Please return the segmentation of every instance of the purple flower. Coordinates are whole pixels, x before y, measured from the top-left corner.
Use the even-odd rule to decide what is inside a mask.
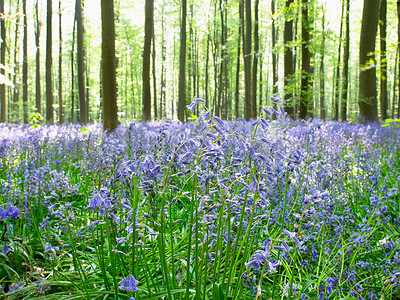
[[[3,247],[2,253],[6,255],[10,252],[12,251],[10,247],[9,247],[6,243]]]
[[[139,282],[139,281],[135,279],[133,275],[130,274],[129,276],[121,280],[120,285],[118,288],[122,290],[134,292],[138,290],[137,286],[136,286]]]
[[[191,104],[187,105],[187,109],[188,109],[193,112],[193,111],[198,103],[201,102],[205,102],[205,100],[195,97],[194,96],[194,100]]]

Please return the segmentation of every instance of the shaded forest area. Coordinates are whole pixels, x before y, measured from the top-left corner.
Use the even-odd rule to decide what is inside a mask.
[[[360,117],[372,121],[399,117],[399,60],[400,14],[399,1],[376,0],[340,1],[340,18],[334,22],[327,20],[332,12],[322,0],[257,0],[237,1],[217,0],[204,2],[167,0],[158,2],[153,0],[133,4],[126,0],[101,0],[101,7],[86,0],[31,0],[0,0],[1,22],[1,122],[26,123],[44,118],[47,123],[87,123],[103,120],[104,128],[115,128],[119,122],[172,118],[184,121],[196,118],[198,107],[192,114],[186,107],[194,97],[205,99],[205,106],[223,119],[255,118],[271,96],[281,98],[286,113],[293,118],[317,117],[321,119],[346,120]]]

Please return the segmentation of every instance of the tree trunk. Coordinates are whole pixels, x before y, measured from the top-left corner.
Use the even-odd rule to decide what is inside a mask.
[[[324,67],[325,51],[325,40],[326,36],[325,31],[325,7],[323,7],[322,31],[322,41],[321,54],[320,73],[321,71],[320,80],[320,118],[321,120],[325,120],[326,116],[325,101],[325,71]]]
[[[248,120],[253,117],[252,98],[252,84],[251,79],[252,81],[251,62],[252,58],[251,53],[252,49],[251,40],[252,42],[251,34],[252,30],[251,13],[251,0],[242,0],[242,4],[246,14],[243,14],[242,24],[243,30],[243,54],[244,60],[245,82],[245,98],[244,109],[245,119]]]
[[[387,0],[381,0],[380,17],[379,27],[380,29],[380,51],[381,49],[380,58],[381,67],[380,84],[380,102],[381,120],[385,120],[387,117],[387,105],[388,107],[387,98],[387,53],[386,55],[387,48],[387,44],[386,40],[387,34]]]
[[[151,54],[151,44],[153,32],[153,12],[154,0],[146,0],[145,5],[145,35],[143,55],[142,81],[143,89],[143,94],[142,98],[143,106],[143,121],[151,120],[151,93],[150,76]]]
[[[40,35],[41,23],[39,20],[39,16],[38,1],[40,0],[36,0],[35,5],[35,34],[36,56],[36,87],[35,100],[35,104],[36,112],[40,114],[42,113],[41,108],[41,82],[40,78],[41,74],[40,69]]]
[[[293,87],[294,65],[293,52],[291,44],[293,41],[293,13],[291,7],[293,0],[286,0],[285,6],[286,6],[285,24],[284,31],[284,104],[283,102],[285,112],[287,113],[289,117],[294,118],[295,116],[294,110],[293,95]]]
[[[103,129],[106,131],[112,131],[118,127],[117,102],[116,68],[115,47],[115,35],[114,12],[113,0],[101,0],[101,9],[102,31],[102,83],[103,105]]]
[[[47,0],[47,25],[46,56],[46,122],[51,125],[54,121],[53,95],[52,74],[52,0]]]
[[[273,96],[277,96],[278,92],[278,86],[277,84],[278,80],[277,59],[276,39],[275,12],[275,0],[271,0],[272,25],[272,37],[271,35],[272,43],[272,63],[273,85]],[[293,3],[293,0],[287,0],[286,3],[286,10],[290,9],[289,8],[290,3]],[[285,33],[286,31],[286,23],[290,21],[285,18]],[[291,24],[294,23],[292,22],[294,21],[290,20]]]
[[[302,28],[301,32],[302,40],[302,57],[301,62],[302,66],[301,87],[301,95],[299,112],[299,116],[302,120],[311,113],[309,107],[312,102],[312,93],[310,90],[310,77],[311,73],[310,68],[310,61],[311,55],[309,47],[310,47],[310,29],[308,15],[308,10],[309,0],[302,0]]]
[[[347,111],[348,95],[349,69],[350,44],[350,22],[349,18],[350,6],[350,0],[345,0],[346,4],[345,13],[345,18],[346,32],[344,48],[344,54],[342,82],[342,86],[341,107],[341,111],[340,115],[341,117],[341,121],[345,121],[347,118]]]
[[[238,28],[238,34],[237,55],[236,68],[235,89],[235,116],[237,120],[240,117],[239,112],[239,100],[240,80],[240,65],[241,45],[242,26],[242,22],[240,22]],[[243,19],[242,8],[242,3],[239,3],[239,17],[241,21]]]
[[[0,61],[3,66],[5,66],[6,38],[5,18],[0,18],[1,29],[1,33],[0,36],[2,41],[0,46],[1,56]],[[0,95],[1,107],[0,118],[0,122],[5,123],[6,121],[6,86],[3,82],[3,84],[0,84]],[[4,0],[0,0],[0,13],[4,13]],[[3,76],[5,76],[5,69],[1,67],[0,72]]]
[[[59,124],[63,124],[64,120],[63,103],[63,97],[62,80],[63,76],[62,75],[62,17],[61,0],[59,0],[59,79],[58,85],[59,115]]]
[[[360,66],[359,83],[359,102],[360,114],[364,121],[374,122],[378,121],[377,106],[376,74],[375,59],[375,46],[379,12],[380,0],[364,0],[363,14],[362,19],[360,42],[360,51],[359,62]]]
[[[84,74],[85,70],[84,65],[84,50],[83,43],[84,45],[83,27],[82,4],[82,0],[76,0],[76,15],[77,37],[77,54],[78,82],[79,104],[80,111],[79,116],[79,123],[83,124],[87,124],[87,114],[86,110],[87,108],[86,104],[85,89],[85,79]]]
[[[258,113],[257,108],[257,76],[258,74],[257,70],[258,66],[259,46],[259,23],[258,25],[259,19],[259,0],[255,0],[254,12],[255,16],[254,29],[254,56],[253,60],[252,77],[252,116],[253,118],[257,118]]]
[[[400,9],[400,0],[397,0],[397,15],[398,19],[397,38],[398,36],[397,45],[398,45],[397,50],[399,54],[400,50]],[[397,109],[398,107],[397,114],[397,118],[400,118],[400,77],[398,74],[398,94],[399,92],[397,99],[398,104]],[[399,75],[400,73],[400,59],[398,56],[397,65],[397,71]],[[399,56],[399,55],[400,54],[396,55]]]
[[[24,29],[23,50],[23,120],[24,124],[27,124],[29,120],[28,117],[28,44],[27,19],[26,0],[23,0],[24,25]]]
[[[19,100],[19,89],[17,86],[17,78],[19,78],[19,72],[20,66],[18,59],[18,51],[15,49],[19,49],[19,43],[18,45],[19,37],[19,29],[20,19],[19,14],[16,19],[15,26],[14,57],[14,72],[13,83],[14,85],[13,98],[11,110],[11,116],[9,117],[9,121],[18,123],[19,108],[18,104]],[[20,2],[21,1],[17,0],[16,9],[18,9],[19,11]]]
[[[71,123],[75,123],[75,76],[72,75],[76,73],[74,71],[75,61],[74,57],[75,39],[76,17],[76,10],[74,20],[72,35],[72,40],[71,59],[71,107]],[[102,95],[100,92],[100,99],[102,99]],[[100,81],[100,85],[101,87],[101,83]]]
[[[187,6],[187,0],[182,0],[182,12],[181,19],[180,42],[180,57],[179,61],[180,65],[179,74],[179,84],[178,107],[178,118],[181,122],[185,121],[186,97],[186,90],[185,92],[186,84],[186,28]]]
[[[154,115],[154,119],[157,119],[159,115],[158,114],[157,95],[157,91],[156,86],[157,88],[156,75],[156,57],[155,38],[154,25],[153,23],[153,27],[152,32],[153,30],[152,37],[152,42],[153,40],[152,47],[152,67],[153,87],[153,91]]]

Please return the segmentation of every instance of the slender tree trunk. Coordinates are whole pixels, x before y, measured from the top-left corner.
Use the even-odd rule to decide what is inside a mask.
[[[156,86],[157,88],[156,79],[156,55],[155,40],[155,36],[154,27],[153,25],[152,41],[153,39],[152,48],[152,67],[153,87],[153,99],[154,107],[154,119],[157,119],[159,115],[158,114],[157,95],[157,91]]]
[[[345,18],[346,32],[344,48],[343,70],[342,81],[342,86],[341,107],[341,111],[340,115],[341,117],[341,121],[345,121],[347,117],[348,90],[349,90],[348,86],[349,78],[349,67],[350,45],[350,22],[349,18],[350,6],[350,0],[345,0],[346,4],[345,5]]]
[[[39,21],[39,17],[38,0],[36,0],[35,5],[35,35],[36,57],[36,87],[35,100],[35,104],[36,112],[40,114],[42,113],[41,108],[41,82],[40,78],[41,74],[40,69],[40,38],[41,22]]]
[[[84,74],[85,70],[84,65],[84,50],[83,43],[84,45],[83,27],[82,4],[82,0],[76,0],[76,15],[77,37],[77,57],[78,79],[79,105],[80,110],[79,117],[79,123],[83,124],[87,124],[87,111],[85,92],[85,79]]]
[[[380,84],[380,102],[381,120],[385,120],[387,117],[387,105],[388,107],[387,98],[387,53],[386,55],[387,48],[387,44],[386,40],[387,34],[387,0],[381,0],[380,15],[379,30],[380,28],[380,51],[381,49],[380,58],[381,67]]]
[[[208,71],[209,65],[209,51],[210,39],[210,35],[208,32],[207,37],[206,59],[205,70],[205,98],[206,106],[208,109],[209,105],[209,69]]]
[[[161,57],[162,55],[161,74],[161,81],[160,102],[160,118],[164,118],[165,114],[164,106],[166,89],[165,74],[166,53],[165,39],[164,28],[164,5],[163,7],[161,19],[161,27],[162,33],[161,31],[162,39],[161,45],[162,49]]]
[[[182,0],[182,11],[181,20],[180,43],[180,57],[179,64],[180,62],[179,77],[179,84],[178,107],[178,119],[182,122],[186,121],[185,120],[186,96],[186,90],[185,92],[186,86],[186,28],[187,6],[187,0]]]
[[[50,124],[54,122],[53,94],[52,73],[52,0],[47,0],[47,33],[46,39],[47,37],[46,46],[46,122]]]
[[[13,100],[11,110],[11,118],[8,118],[12,121],[10,122],[14,122],[18,123],[19,108],[18,104],[19,100],[19,94],[20,90],[17,86],[17,78],[19,78],[19,73],[20,65],[18,59],[18,55],[17,55],[19,51],[15,50],[19,48],[18,42],[19,40],[19,29],[20,19],[19,14],[16,19],[15,28],[14,55],[14,66],[15,64],[14,70],[13,85],[14,83]],[[16,8],[19,9],[20,4],[20,0],[17,0]]]
[[[71,76],[71,123],[75,123],[75,76]],[[75,65],[75,61],[74,57],[75,57],[74,51],[75,47],[75,39],[76,19],[76,10],[74,20],[72,35],[72,40],[71,59],[71,74],[75,74],[74,69]],[[100,79],[100,89],[102,90],[101,85],[102,87],[101,81]],[[100,93],[100,99],[102,99],[102,93]]]
[[[398,19],[397,38],[398,38],[397,43],[397,51],[399,54],[400,50],[400,0],[397,0],[397,15]],[[399,92],[397,99],[398,104],[397,109],[398,107],[397,114],[397,118],[400,118],[400,77],[398,74],[398,94]],[[400,73],[400,59],[398,56],[397,65],[397,69],[399,75]]]
[[[278,93],[278,87],[277,82],[278,82],[277,61],[276,36],[275,13],[275,0],[271,0],[272,25],[272,37],[271,35],[272,43],[272,64],[273,84],[273,94],[275,97]],[[293,0],[289,1],[287,0],[286,3],[286,8],[288,11],[289,7],[287,3],[289,2],[289,6],[293,1]],[[285,19],[285,32],[286,30],[286,23],[290,21]],[[290,20],[291,24],[294,23],[292,22],[294,21]]]
[[[379,10],[380,0],[364,0],[363,15],[362,20],[360,42],[360,51],[359,62],[360,66],[359,83],[359,105],[361,117],[366,121],[374,122],[378,121],[377,104],[376,74],[375,59],[375,46],[377,29],[379,14]]]
[[[116,68],[115,45],[115,35],[114,12],[113,0],[101,0],[101,9],[102,31],[102,82],[103,104],[103,129],[106,131],[112,131],[118,127],[117,102]]]
[[[326,116],[325,99],[325,71],[324,67],[325,51],[325,40],[326,36],[325,31],[325,7],[323,7],[322,31],[322,39],[321,56],[320,73],[321,71],[320,84],[320,118],[321,120],[325,120]]]
[[[396,92],[397,82],[398,65],[399,55],[399,44],[396,49],[395,61],[393,82],[392,97],[392,107],[391,112],[392,110],[391,118],[394,119],[395,117],[395,105],[397,96]]]
[[[23,120],[24,124],[27,124],[29,120],[28,117],[28,44],[27,19],[26,0],[23,0],[24,25],[24,30],[23,51]]]
[[[62,75],[62,17],[61,0],[59,0],[59,79],[58,85],[59,115],[59,123],[62,124],[64,123],[63,100],[63,96],[62,81],[63,76]]]
[[[142,84],[143,82],[143,100],[142,98],[143,106],[143,121],[151,120],[151,93],[150,76],[151,54],[151,44],[153,32],[153,12],[154,0],[146,0],[145,5],[145,35],[143,55]]]
[[[295,116],[294,110],[293,95],[293,88],[294,65],[293,50],[291,45],[293,41],[293,13],[291,7],[293,0],[286,0],[285,4],[286,10],[285,20],[284,35],[284,104],[283,102],[285,112],[292,118],[296,117]]]
[[[255,17],[254,28],[254,56],[253,60],[252,77],[252,116],[253,118],[257,118],[258,113],[257,108],[257,77],[258,73],[257,70],[258,66],[259,46],[259,23],[258,25],[259,19],[259,0],[255,0],[254,13]]]
[[[340,92],[340,75],[341,53],[342,46],[343,32],[343,23],[345,7],[345,0],[342,0],[342,10],[340,22],[340,33],[339,38],[338,53],[338,57],[336,67],[334,85],[334,93],[333,104],[334,114],[333,118],[336,122],[339,118]]]
[[[237,54],[236,69],[235,90],[235,116],[237,120],[240,117],[239,112],[239,102],[240,82],[240,66],[241,46],[242,25],[242,20],[239,25],[238,28],[238,35]],[[239,17],[241,21],[243,18],[242,9],[242,3],[239,3]]]
[[[5,66],[6,48],[6,36],[5,19],[1,18],[0,22],[1,26],[1,32],[0,36],[2,41],[0,46],[1,56],[0,61],[3,66]],[[5,123],[6,121],[6,86],[3,82],[3,84],[0,84],[0,95],[1,107],[0,118],[0,122]],[[5,12],[4,7],[4,0],[0,0],[0,12],[3,13]],[[1,67],[0,72],[3,76],[5,76],[5,69]]]
[[[242,24],[243,30],[243,47],[244,45],[243,54],[244,59],[245,79],[245,100],[244,109],[245,119],[248,120],[253,117],[252,96],[252,85],[251,78],[252,74],[251,70],[252,54],[251,56],[252,46],[251,44],[252,40],[252,34],[251,36],[252,31],[251,12],[251,0],[243,0],[242,4],[244,8],[245,12]]]
[[[301,32],[302,38],[302,66],[301,89],[301,94],[300,105],[299,118],[303,119],[310,114],[309,107],[312,102],[310,87],[310,77],[311,73],[310,68],[310,61],[311,55],[309,47],[310,45],[310,29],[308,15],[308,10],[309,0],[302,0],[302,28]]]

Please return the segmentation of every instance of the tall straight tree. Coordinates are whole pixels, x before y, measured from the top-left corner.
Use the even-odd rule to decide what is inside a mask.
[[[278,80],[277,59],[277,51],[276,46],[277,38],[276,31],[275,10],[276,2],[275,0],[271,0],[272,25],[271,40],[272,38],[272,65],[273,85],[273,95],[276,96],[278,92],[278,84],[277,86]],[[293,0],[287,0],[286,3],[286,10],[290,9],[289,8],[287,4],[287,2],[291,2],[289,4],[293,2]],[[286,31],[286,23],[287,21],[285,17],[285,19],[285,33]]]
[[[1,53],[0,63],[4,66],[5,66],[6,48],[6,35],[5,20],[3,16],[0,21],[1,29],[1,35],[0,33],[1,41],[1,45],[0,49]],[[0,91],[1,105],[0,122],[3,122],[2,123],[6,122],[6,87],[4,83],[0,84]],[[4,16],[5,15],[4,6],[4,0],[0,0],[0,14],[1,12]],[[1,68],[0,72],[4,77],[5,75],[5,69]]]
[[[336,70],[334,74],[334,91],[333,104],[332,102],[334,112],[333,113],[333,118],[336,122],[339,118],[339,109],[340,103],[339,105],[340,97],[340,67],[341,61],[342,45],[343,29],[343,25],[345,6],[345,0],[342,0],[342,10],[340,22],[340,32],[339,37],[338,52],[338,56],[336,66]]]
[[[53,96],[52,75],[52,0],[47,0],[47,27],[46,54],[46,122],[50,124],[54,122]]]
[[[398,20],[397,37],[397,51],[399,54],[400,50],[400,0],[397,0],[397,16]],[[398,99],[398,103],[397,118],[400,118],[400,76],[398,76],[398,94],[399,92],[397,99]],[[398,74],[400,74],[400,59],[398,58],[397,62],[397,66]]]
[[[324,65],[325,55],[325,41],[326,37],[325,28],[325,7],[323,7],[322,10],[323,15],[322,18],[322,40],[321,51],[320,72],[320,120],[324,120],[326,116],[325,99],[325,69]]]
[[[151,120],[151,92],[150,77],[151,55],[151,43],[153,35],[153,24],[154,20],[153,18],[154,4],[154,0],[145,0],[145,34],[143,54],[142,82],[143,88],[142,100],[143,104],[143,120],[146,121]]]
[[[252,96],[252,76],[251,67],[252,57],[251,53],[252,49],[252,39],[251,32],[252,34],[251,4],[251,0],[242,0],[242,5],[244,9],[244,13],[242,21],[243,32],[243,55],[244,59],[245,87],[245,92],[244,115],[245,119],[248,120],[253,117]]]
[[[295,118],[293,96],[293,86],[294,66],[293,51],[292,47],[293,37],[293,17],[292,6],[293,0],[286,0],[285,5],[286,12],[285,16],[284,39],[284,110],[290,117]]]
[[[360,64],[359,83],[359,100],[358,102],[360,110],[360,114],[364,121],[374,122],[378,121],[377,104],[376,74],[375,59],[375,49],[376,37],[379,14],[380,0],[364,0],[362,20],[361,28],[360,43],[359,66]]]
[[[84,74],[85,70],[84,65],[84,42],[83,27],[82,4],[82,0],[76,0],[76,17],[77,39],[77,56],[78,78],[79,105],[80,107],[79,120],[81,124],[87,124],[88,120],[87,119],[87,109],[85,93],[85,79]]]
[[[41,114],[41,82],[40,78],[41,74],[40,69],[40,37],[41,23],[39,20],[39,14],[38,1],[40,0],[36,0],[35,5],[35,35],[36,57],[36,78],[35,76],[36,81],[35,90],[36,90],[35,95],[35,104],[36,112],[40,114]]]
[[[386,40],[387,34],[387,0],[381,0],[380,15],[379,29],[380,33],[380,62],[381,66],[380,85],[380,104],[381,120],[385,120],[387,117],[387,109],[388,105],[387,101],[387,53],[386,55],[387,48],[387,44]]]
[[[180,37],[180,53],[179,66],[180,64],[179,73],[179,77],[178,112],[178,119],[182,122],[186,121],[185,120],[186,94],[185,90],[186,88],[186,29],[187,7],[187,0],[182,0],[181,24]]]
[[[238,34],[237,55],[236,67],[235,88],[235,116],[237,120],[240,116],[239,115],[239,95],[240,89],[239,91],[240,85],[240,65],[241,45],[242,25],[243,11],[242,6],[242,2],[240,2],[239,5],[239,16],[240,22],[238,25]]]
[[[18,106],[19,102],[19,88],[14,88],[13,93],[13,98],[11,112],[12,112],[10,117],[9,115],[9,120],[11,120],[11,122],[18,122],[19,108]],[[20,70],[19,57],[19,51],[14,51],[14,69],[13,82],[14,86],[17,86],[17,81],[20,77],[19,70]],[[20,18],[19,14],[16,18],[15,23],[15,32],[14,49],[18,49],[20,48],[19,43],[19,30]],[[16,10],[19,10],[20,5],[20,0],[17,0],[16,7],[15,5]]]
[[[28,44],[27,19],[26,0],[23,0],[23,4],[24,24],[24,28],[23,49],[23,120],[24,124],[28,124]]]
[[[63,99],[62,78],[62,17],[61,0],[59,0],[59,51],[59,57],[58,55],[59,61],[59,78],[58,85],[59,115],[59,124],[63,124],[64,120],[63,103]]]
[[[345,0],[345,28],[346,26],[345,34],[344,53],[343,64],[342,87],[341,105],[340,114],[341,121],[345,121],[347,117],[348,90],[349,74],[349,67],[350,45],[350,22],[349,18],[350,6],[350,0]]]
[[[102,84],[103,106],[103,129],[106,131],[112,131],[118,127],[117,102],[116,68],[115,45],[115,34],[114,11],[114,5],[113,0],[101,0],[102,39]]]
[[[254,26],[254,53],[253,58],[252,79],[252,116],[253,118],[257,118],[257,76],[258,75],[257,70],[258,66],[259,46],[259,23],[258,25],[259,19],[259,0],[255,0],[254,13],[255,17]]]
[[[301,80],[301,96],[299,110],[299,116],[302,120],[311,113],[310,106],[312,103],[312,94],[310,91],[310,82],[311,68],[310,63],[311,59],[310,46],[310,30],[308,13],[309,9],[309,0],[302,0],[302,27],[301,32],[302,42],[301,51],[302,55],[301,62],[302,73]]]

